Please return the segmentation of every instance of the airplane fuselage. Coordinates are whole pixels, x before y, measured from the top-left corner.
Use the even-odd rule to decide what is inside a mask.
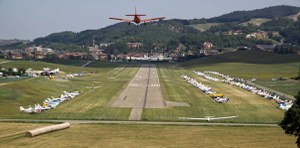
[[[136,24],[140,24],[141,23],[141,19],[140,16],[135,15],[134,17],[134,21]]]
[[[116,18],[110,17],[109,19],[117,20],[121,21],[126,22],[130,25],[130,23],[134,23],[137,27],[142,23],[145,23],[146,26],[146,23],[154,21],[161,20],[165,19],[165,17],[153,18],[141,19],[141,16],[147,16],[144,14],[139,14],[136,12],[136,8],[135,10],[135,13],[133,14],[128,14],[125,16],[132,16],[134,17],[133,20],[121,18]]]

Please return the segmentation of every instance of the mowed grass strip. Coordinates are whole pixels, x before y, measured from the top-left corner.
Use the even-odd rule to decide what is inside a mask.
[[[48,145],[59,145],[59,147],[96,147],[100,145],[107,147],[270,147],[274,148],[278,147],[296,147],[295,141],[294,137],[285,135],[283,131],[278,127],[225,127],[203,126],[173,126],[151,125],[113,125],[91,124],[83,124],[71,125],[71,127],[67,129],[38,136],[33,138],[25,137],[25,132],[31,129],[48,125],[48,124],[15,123],[14,123],[0,123],[0,145],[4,147],[16,147],[23,146],[38,147]]]
[[[67,118],[76,119],[93,119],[116,120],[127,120],[131,110],[123,108],[112,108],[107,105],[115,95],[116,97],[120,92],[137,72],[137,68],[116,68],[107,74],[103,76],[95,77],[95,79],[90,81],[95,82],[92,87],[87,88],[85,92],[81,95],[73,100],[63,104],[54,110],[49,112],[46,112],[45,115],[47,117],[59,119]],[[95,80],[98,78],[100,80]]]
[[[192,106],[188,107],[176,107],[164,109],[144,109],[142,117],[143,120],[178,120],[178,117],[186,117],[225,116],[240,116],[234,119],[220,120],[215,122],[234,122],[257,123],[278,123],[282,119],[284,112],[276,107],[276,103],[253,94],[240,88],[219,82],[215,83],[208,81],[197,76],[191,72],[176,66],[172,65],[159,65],[159,71],[161,86],[166,94],[164,95],[166,100],[187,102]],[[230,98],[230,101],[227,103],[217,103],[211,98],[206,94],[202,92],[184,80],[179,77],[183,74],[187,74],[191,75],[195,78],[207,85],[212,87],[216,91],[219,93],[222,93]]]

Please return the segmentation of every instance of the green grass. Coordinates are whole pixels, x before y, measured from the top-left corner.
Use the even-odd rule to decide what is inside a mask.
[[[221,55],[193,60],[180,64],[189,70],[196,70],[201,71],[208,70],[217,71],[231,76],[236,77],[247,79],[257,78],[256,83],[260,84],[266,87],[269,87],[275,90],[280,91],[287,93],[291,95],[295,95],[299,90],[299,81],[290,82],[292,81],[280,82],[279,81],[272,83],[268,82],[273,78],[279,78],[281,77],[286,78],[290,78],[295,77],[298,75],[300,63],[300,56],[296,55],[284,55],[272,53],[263,52],[259,51],[239,51],[241,52],[228,53]]]
[[[204,23],[206,24],[202,24],[190,25],[190,26],[202,32],[203,32],[211,28],[211,27],[220,25],[222,23]]]
[[[61,147],[97,147],[101,146],[110,147],[270,147],[274,148],[287,147],[296,147],[295,141],[296,141],[294,137],[285,135],[281,129],[276,127],[225,127],[201,126],[173,126],[151,125],[103,125],[99,124],[87,125],[71,125],[71,127],[67,129],[38,136],[33,138],[25,137],[25,132],[34,128],[46,126],[47,124],[15,123],[0,123],[0,145],[3,147],[36,147],[54,145]]]
[[[226,120],[220,120],[216,122],[233,122],[256,123],[278,123],[282,119],[283,115],[283,111],[277,108],[277,104],[273,101],[268,100],[253,94],[240,88],[232,86],[219,82],[214,83],[203,79],[193,74],[192,72],[173,65],[159,65],[159,70],[160,80],[166,100],[175,101],[180,101],[187,102],[192,106],[188,107],[178,107],[163,109],[145,109],[142,115],[142,120],[178,120],[177,117],[185,117],[224,116],[239,116],[238,118]],[[223,104],[217,103],[207,95],[196,88],[179,77],[183,74],[187,74],[191,75],[199,81],[211,87],[219,93],[222,93],[230,98],[229,102]]]
[[[25,67],[34,67],[34,69],[39,69],[43,67],[49,67],[54,68],[58,67],[65,72],[94,71],[94,74],[89,73],[85,76],[70,79],[66,81],[50,80],[44,77],[24,79],[24,80],[6,83],[0,83],[0,105],[0,118],[28,118],[51,119],[103,119],[126,120],[130,113],[130,109],[112,108],[108,107],[109,101],[120,93],[120,92],[133,77],[139,68],[133,67],[115,67],[95,68],[86,68],[67,66],[38,62],[22,62],[17,61],[9,63],[3,65],[6,67],[12,67],[16,66]],[[70,91],[79,90],[82,94],[78,97],[62,104],[55,109],[42,113],[34,115],[25,114],[19,112],[19,106],[25,106],[32,105],[35,103],[41,103],[44,99],[52,96],[56,97],[63,93],[63,90]]]
[[[298,81],[293,80],[289,79],[291,80],[279,81],[273,81],[269,79],[264,79],[266,80],[260,80],[254,83],[260,84],[258,85],[262,85],[275,90],[279,90],[284,93],[290,94],[294,96],[296,96],[300,90],[300,83],[299,79]]]
[[[238,115],[239,118],[225,120],[220,122],[270,123],[279,123],[283,116],[284,111],[278,109],[276,103],[265,99],[255,95],[242,89],[219,82],[215,83],[210,82],[198,77],[192,73],[192,70],[212,70],[217,71],[234,76],[249,79],[255,77],[259,80],[269,80],[274,77],[291,77],[297,74],[299,61],[296,55],[282,55],[253,51],[254,52],[243,51],[189,61],[181,65],[169,64],[161,64],[157,65],[161,86],[165,100],[184,102],[190,103],[191,107],[177,107],[161,109],[144,109],[142,116],[142,120],[179,121],[178,117],[230,116]],[[3,64],[3,67],[30,67],[36,69],[40,69],[44,67],[59,68],[66,73],[85,71],[88,72],[86,76],[74,78],[67,81],[51,80],[43,77],[37,78],[32,78],[5,83],[0,83],[0,118],[27,118],[50,119],[92,119],[115,120],[127,120],[129,116],[131,109],[115,108],[111,108],[110,105],[118,96],[135,75],[139,68],[139,64],[125,63],[112,63],[94,62],[87,68],[54,64],[41,62],[15,61],[9,63]],[[77,90],[81,91],[81,96],[62,104],[55,109],[40,114],[34,115],[25,114],[19,112],[19,106],[33,105],[35,103],[41,103],[45,98],[53,96],[58,97],[64,90],[69,91]],[[180,78],[181,74],[188,74],[211,87],[216,91],[223,94],[231,99],[229,103],[223,104],[216,103],[211,98]],[[286,89],[292,93],[300,82],[296,82],[296,85]],[[285,84],[278,84],[275,89],[281,90]]]
[[[57,60],[50,61],[48,62],[52,63],[64,65],[73,66],[78,66],[80,67],[89,61],[87,60],[70,60],[56,59]]]
[[[0,58],[0,63],[4,61],[6,61],[6,59],[4,59]]]
[[[259,26],[260,25],[266,22],[271,21],[271,19],[261,18],[254,18],[249,21],[242,23],[241,24],[241,25],[246,26],[248,26],[248,24],[257,25]]]
[[[50,63],[35,61],[14,61],[0,65],[4,68],[17,68],[21,67],[28,68],[32,68],[34,70],[41,70],[46,67],[53,68],[51,69],[60,68],[61,71],[69,73],[80,72],[85,71],[89,72],[94,71],[98,71],[103,69],[87,68],[78,67],[62,65]],[[103,70],[105,70],[104,68]]]

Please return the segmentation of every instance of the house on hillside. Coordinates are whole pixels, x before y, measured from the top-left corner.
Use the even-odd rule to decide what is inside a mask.
[[[108,54],[104,53],[100,53],[99,56],[99,60],[104,62],[108,60]]]
[[[275,47],[275,45],[256,45],[256,49],[268,52],[273,52]]]
[[[209,49],[213,47],[214,45],[210,42],[204,42],[203,45],[203,49]]]
[[[22,54],[18,53],[12,53],[11,56],[12,59],[18,60],[22,60],[23,58]]]
[[[45,55],[42,53],[37,53],[34,55],[35,59],[45,59]]]
[[[100,47],[107,47],[115,43],[100,43]]]
[[[143,43],[139,43],[135,42],[136,43],[127,43],[127,47],[130,48],[138,48],[143,47]]]
[[[258,39],[262,39],[267,38],[267,36],[268,32],[259,30],[259,31],[249,34],[246,35],[246,39],[250,39],[253,38]]]

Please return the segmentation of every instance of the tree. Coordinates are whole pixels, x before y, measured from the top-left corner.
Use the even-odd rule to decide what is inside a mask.
[[[291,135],[293,135],[297,137],[297,141],[296,142],[298,147],[300,147],[300,91],[299,91],[297,96],[295,96],[296,100],[292,106],[285,114],[284,118],[281,122],[280,125],[283,130],[285,130],[285,133]]]

